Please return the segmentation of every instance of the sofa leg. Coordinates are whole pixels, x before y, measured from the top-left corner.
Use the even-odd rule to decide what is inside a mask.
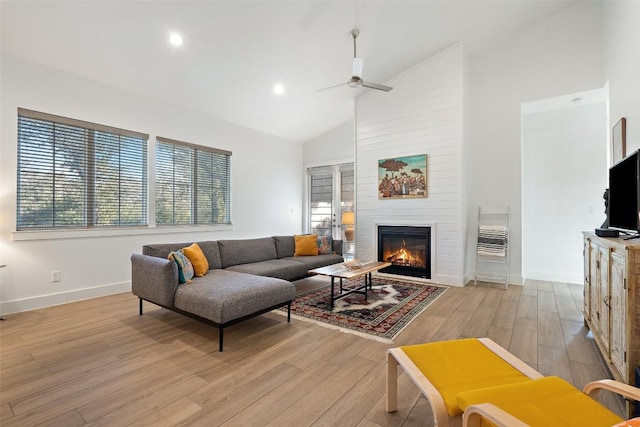
[[[288,306],[287,321],[289,323],[290,323],[291,315],[291,303],[290,303],[286,306]]]
[[[142,298],[139,298],[139,315],[141,316],[143,313],[143,302]]]
[[[219,351],[222,352],[223,350],[223,328],[221,325],[219,328]]]

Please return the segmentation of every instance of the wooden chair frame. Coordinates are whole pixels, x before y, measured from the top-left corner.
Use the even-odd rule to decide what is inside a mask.
[[[440,393],[436,388],[424,375],[404,352],[401,348],[392,348],[387,350],[386,395],[386,412],[393,412],[397,411],[397,368],[399,364],[429,402],[434,416],[434,423],[439,427],[457,427],[462,425],[462,416],[453,417],[449,416],[443,399]],[[528,377],[534,379],[544,377],[540,373],[488,338],[479,338],[479,341],[495,354]]]
[[[480,427],[483,418],[490,421],[498,427],[528,427],[527,424],[509,414],[493,404],[487,403],[472,405],[467,408],[463,414],[463,427]],[[640,400],[640,389],[614,380],[606,379],[589,382],[582,391],[597,402],[597,397],[600,390],[607,390],[633,400]]]

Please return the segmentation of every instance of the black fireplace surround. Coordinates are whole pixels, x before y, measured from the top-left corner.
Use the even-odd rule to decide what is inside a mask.
[[[393,265],[379,271],[384,273],[401,275],[431,279],[431,227],[403,226],[378,226],[378,261],[389,262]]]

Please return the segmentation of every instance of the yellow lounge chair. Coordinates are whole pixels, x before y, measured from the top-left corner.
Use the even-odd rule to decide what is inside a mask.
[[[482,425],[490,425],[482,415],[495,415],[499,423],[503,416],[509,418],[505,424],[494,424],[512,426],[527,425],[525,421],[515,424],[511,423],[515,418],[497,407],[491,407],[482,404],[498,402],[503,396],[514,397],[512,404],[522,403],[535,390],[542,394],[549,389],[553,393],[563,390],[567,392],[570,401],[576,397],[573,390],[588,400],[577,399],[580,405],[593,403],[598,407],[597,412],[612,425],[623,420],[561,379],[553,377],[544,377],[528,365],[488,338],[458,340],[438,342],[393,348],[387,351],[387,376],[386,407],[387,413],[397,410],[397,366],[400,365],[429,401],[434,418],[434,422],[438,427],[461,426],[463,422],[463,411],[468,410],[469,426],[478,425],[480,419],[485,420]],[[591,383],[584,392],[592,395],[602,388],[624,390],[627,396],[638,390],[633,387],[607,380]],[[600,414],[601,407],[604,411],[604,415]],[[553,425],[546,422],[545,427]]]

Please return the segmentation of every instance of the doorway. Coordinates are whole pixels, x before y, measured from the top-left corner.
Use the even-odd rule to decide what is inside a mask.
[[[335,239],[345,240],[345,230],[352,225],[342,224],[343,213],[354,212],[354,168],[353,163],[342,164],[308,168],[308,184],[307,217],[308,231],[319,236],[330,236]]]
[[[542,280],[583,284],[582,231],[591,230],[601,225],[604,220],[604,207],[603,194],[607,186],[607,151],[608,131],[607,104],[608,92],[606,88],[522,104],[522,272],[525,279]]]

